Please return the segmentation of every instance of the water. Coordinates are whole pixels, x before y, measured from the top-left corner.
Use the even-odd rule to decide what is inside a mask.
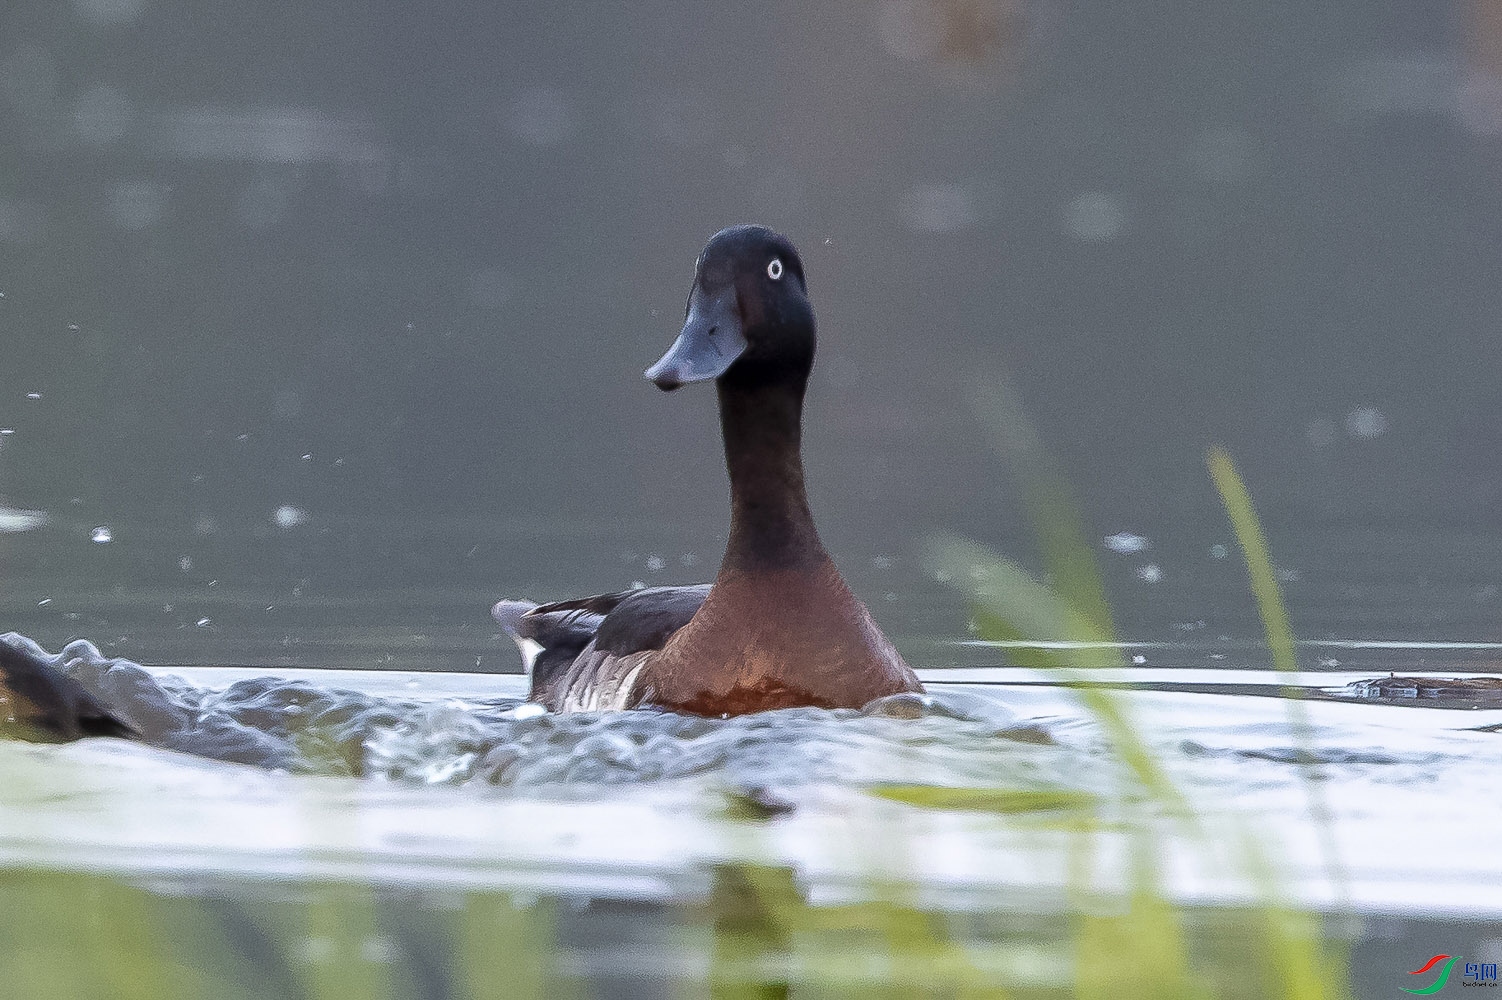
[[[1064,837],[1010,834],[971,814],[897,807],[867,793],[888,784],[1076,791],[1109,797],[1123,776],[1096,722],[1055,676],[1017,669],[925,670],[931,702],[900,698],[860,711],[793,710],[721,721],[645,712],[553,717],[524,702],[520,677],[360,671],[145,670],[75,644],[63,654],[71,672],[104,693],[145,731],[147,742],[191,757],[105,740],[47,749],[7,745],[22,809],[6,813],[11,858],[132,872],[154,864],[289,877],[314,868],[390,881],[481,878],[534,866],[608,895],[630,897],[649,874],[664,899],[708,863],[774,860],[832,888],[875,876],[908,879],[952,902],[1007,890],[1062,891]],[[1493,822],[1502,814],[1502,704],[1430,698],[1426,710],[1401,694],[1379,702],[1350,686],[1359,673],[1304,677],[1301,689],[1330,699],[1304,702],[1310,729],[1302,738],[1291,728],[1287,701],[1271,696],[1281,679],[1264,671],[1133,669],[1086,675],[1113,690],[1198,812],[1264,840],[1297,900],[1317,909],[1502,918]],[[1225,903],[1251,891],[1188,842],[1164,851],[1177,859],[1171,887],[1181,899]],[[750,847],[725,830],[724,809],[743,796],[774,804],[775,834]],[[1304,784],[1310,768],[1319,782],[1344,878],[1331,882]],[[901,856],[854,849],[831,829],[843,823],[911,847]],[[312,803],[334,813],[309,825],[296,817]],[[1443,851],[1431,850],[1436,828],[1446,829]],[[200,757],[258,765],[229,767]]]
[[[1065,935],[1081,841],[1064,794],[1102,803],[1129,825],[1097,836],[1090,892],[1107,898],[1128,888],[1131,829],[1152,829],[1168,896],[1195,916],[1274,897],[1309,910],[1346,915],[1329,932],[1355,944],[1357,996],[1388,987],[1385,953],[1416,954],[1439,935],[1439,948],[1482,956],[1499,944],[1481,928],[1502,923],[1495,830],[1502,813],[1502,704],[1475,708],[1474,691],[1419,701],[1400,688],[1379,699],[1355,685],[1371,674],[1333,670],[1301,678],[1307,732],[1292,729],[1283,677],[1255,669],[1152,667],[1091,671],[1076,679],[1110,688],[1197,816],[1198,834],[1158,807],[1145,811],[1116,796],[1131,785],[1097,720],[1053,674],[1007,667],[923,670],[932,698],[897,697],[864,712],[793,710],[719,721],[643,712],[555,717],[524,703],[521,677],[402,671],[142,668],[75,643],[58,660],[140,723],[151,746],[99,739],[62,746],[0,745],[7,786],[0,816],[0,862],[12,869],[114,876],[170,899],[226,899],[215,907],[284,907],[316,886],[346,885],[379,899],[379,948],[404,955],[461,933],[444,925],[456,899],[479,893],[574,901],[543,955],[607,995],[647,995],[706,975],[709,945],[684,932],[738,870],[795,873],[797,897],[817,907],[844,906],[900,886],[910,904],[949,915],[974,914],[1015,960],[1017,927]],[[1019,811],[902,804],[881,790],[918,785],[1053,796]],[[1275,889],[1244,862],[1243,843],[1271,862]],[[1155,657],[1198,660],[1201,650],[1144,646]],[[1382,655],[1435,657],[1435,648],[1385,645]],[[410,996],[450,996],[453,985],[414,984]],[[643,947],[662,958],[645,966],[629,957]],[[1412,671],[1417,687],[1445,671]]]

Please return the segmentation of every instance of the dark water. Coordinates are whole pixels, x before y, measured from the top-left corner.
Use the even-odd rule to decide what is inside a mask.
[[[11,573],[1,602],[6,624],[53,647],[84,636],[109,653],[148,663],[515,671],[521,660],[487,613],[495,597],[522,595],[539,600],[646,584],[699,582],[711,578],[724,542],[720,525],[692,529],[566,524],[509,531],[490,525],[440,521],[431,525],[345,525],[320,536],[314,531],[219,540],[229,554],[281,552],[289,562],[329,566],[295,576],[242,572],[229,565],[207,579],[140,578],[130,557],[134,546],[153,548],[165,542],[80,543],[97,564],[76,573],[47,572],[57,551],[75,543],[58,525],[0,537]],[[1299,653],[1304,669],[1495,671],[1502,661],[1488,645],[1502,640],[1502,540],[1480,532],[1272,529],[1268,533],[1297,636],[1311,643]],[[1122,554],[1097,539],[1097,555],[1122,640],[1155,644],[1145,663],[1166,666],[1268,667],[1261,622],[1229,526],[1219,526],[1194,546],[1153,539],[1144,551]],[[1004,650],[966,645],[974,637],[966,598],[953,581],[939,581],[923,562],[924,535],[888,546],[851,538],[831,543],[844,573],[909,660],[920,668],[1010,663]],[[329,575],[372,557],[356,543],[333,553],[337,532],[370,539],[371,546],[429,561],[411,582]],[[452,559],[453,579],[438,578],[444,552]],[[1031,542],[1011,553],[1028,562]]]
[[[1221,441],[1238,460],[1262,510],[1299,632],[1309,638],[1496,639],[1502,605],[1495,259],[1502,123],[1498,21],[1485,3],[1206,8],[1177,2],[1110,10],[1047,2],[915,0],[722,10],[659,2],[616,13],[553,4],[416,8],[325,0],[295,11],[254,5],[199,18],[177,0],[19,1],[0,14],[0,343],[0,501],[47,521],[0,537],[4,623],[56,646],[79,634],[144,661],[507,669],[482,610],[498,595],[555,596],[709,577],[724,537],[724,493],[710,393],[659,395],[638,377],[674,335],[696,249],[720,225],[754,218],[788,231],[804,250],[822,333],[806,437],[821,529],[854,582],[917,663],[942,665],[966,615],[921,569],[922,544],[936,530],[978,538],[1030,562],[1033,535],[992,431],[974,418],[968,384],[1005,385],[1075,486],[1095,538],[1131,531],[1154,543],[1140,554],[1101,553],[1125,636],[1161,640],[1188,626],[1246,639],[1258,634],[1234,563],[1208,554],[1231,539],[1203,468],[1203,447]]]

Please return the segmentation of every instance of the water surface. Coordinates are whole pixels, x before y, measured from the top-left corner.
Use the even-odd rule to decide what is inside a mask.
[[[386,880],[523,878],[529,865],[627,897],[644,878],[665,898],[715,862],[774,861],[834,887],[877,876],[911,880],[926,891],[963,899],[1007,889],[1062,890],[1068,834],[1008,827],[991,816],[898,804],[871,793],[885,784],[1072,791],[1109,800],[1131,785],[1092,715],[1053,676],[1013,668],[923,672],[934,693],[930,704],[901,697],[858,711],[789,710],[721,721],[646,712],[553,716],[522,702],[521,678],[359,671],[143,670],[76,645],[66,652],[70,670],[113,698],[164,751],[106,739],[47,749],[8,743],[3,750],[17,768],[8,842],[17,859],[131,871],[162,864],[189,871],[199,864],[285,877],[313,868]],[[1502,707],[1419,708],[1413,698],[1378,702],[1347,686],[1361,674],[1327,674],[1301,682],[1333,699],[1301,702],[1308,732],[1291,726],[1288,701],[1242,691],[1275,691],[1283,679],[1262,671],[1142,669],[1084,675],[1111,687],[1188,799],[1215,829],[1253,836],[1276,859],[1287,893],[1312,908],[1475,917],[1499,912],[1492,822],[1502,810]],[[1173,891],[1184,899],[1225,902],[1252,891],[1191,839],[1169,847]],[[725,818],[746,803],[771,822],[752,837]],[[1332,835],[1343,877],[1333,878],[1317,837],[1323,827]],[[1310,777],[1318,783],[1327,819],[1311,814]],[[836,832],[846,827],[868,831],[870,851]],[[1433,832],[1445,828],[1444,850],[1434,850]]]

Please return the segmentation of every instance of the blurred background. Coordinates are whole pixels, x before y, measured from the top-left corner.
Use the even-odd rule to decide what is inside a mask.
[[[994,431],[975,415],[974,396],[1001,392],[1075,488],[1125,637],[1194,645],[1194,658],[1262,634],[1230,531],[1204,469],[1204,448],[1222,442],[1237,459],[1263,516],[1300,637],[1502,640],[1502,280],[1502,2],[1077,4],[1054,0],[871,0],[745,5],[308,3],[294,6],[177,0],[8,0],[0,25],[0,622],[54,647],[79,634],[142,662],[516,669],[486,610],[502,595],[545,599],[712,577],[726,536],[726,493],[712,391],[656,392],[640,376],[676,336],[697,250],[721,226],[755,220],[785,231],[803,251],[822,339],[807,412],[806,455],[820,529],[848,577],[916,666],[1002,660],[967,646],[967,609],[921,558],[935,533],[968,535],[1035,566],[1033,533]]]

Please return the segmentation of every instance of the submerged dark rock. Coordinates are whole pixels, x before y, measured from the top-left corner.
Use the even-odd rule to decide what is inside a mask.
[[[57,661],[34,643],[14,633],[0,635],[0,718],[6,731],[25,737],[54,741],[68,741],[90,736],[136,737],[138,728],[116,711],[109,707],[82,684],[59,669]]]
[[[1395,675],[1352,682],[1335,692],[1338,696],[1381,701],[1419,703],[1442,708],[1473,709],[1502,707],[1502,676],[1444,677]]]

